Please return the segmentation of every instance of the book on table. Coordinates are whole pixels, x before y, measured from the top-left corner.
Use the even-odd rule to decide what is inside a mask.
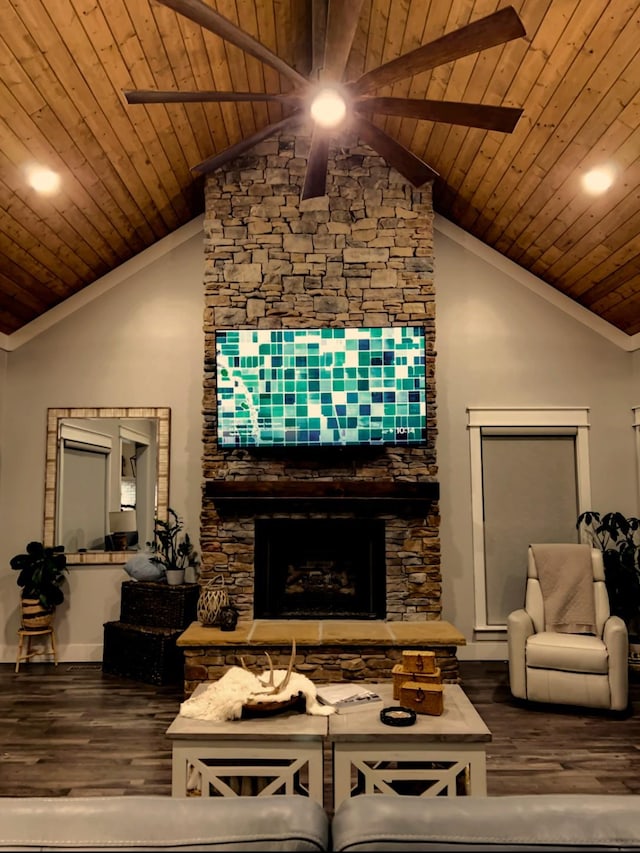
[[[318,685],[316,690],[318,702],[324,705],[333,706],[338,714],[350,713],[377,703],[382,704],[382,699],[380,695],[366,685],[347,683],[334,683],[323,685]]]

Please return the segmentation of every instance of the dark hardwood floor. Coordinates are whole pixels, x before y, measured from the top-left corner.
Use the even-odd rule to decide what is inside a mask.
[[[49,664],[24,664],[16,675],[13,665],[0,663],[0,796],[79,796],[151,794],[171,795],[171,750],[165,732],[178,710],[182,697],[181,686],[155,686],[102,673],[100,664],[60,664],[56,667]],[[507,670],[505,662],[461,662],[462,686],[494,735],[487,751],[488,793],[495,796],[522,793],[608,793],[627,794],[640,792],[640,682],[631,681],[631,711],[621,715],[555,706],[527,706],[514,700],[509,692]]]
[[[462,687],[493,734],[487,750],[487,782],[489,795],[560,793],[595,793],[628,794],[640,793],[640,775],[637,770],[640,753],[640,683],[634,675],[630,684],[630,706],[627,712],[618,714],[586,709],[523,703],[512,697],[509,688],[507,663],[503,662],[461,662]]]
[[[12,665],[0,665],[0,796],[80,796],[152,794],[171,795],[171,748],[165,732],[178,711],[182,695],[181,686],[161,687],[103,674],[100,664],[61,664],[56,667],[51,664],[24,664],[16,674]]]

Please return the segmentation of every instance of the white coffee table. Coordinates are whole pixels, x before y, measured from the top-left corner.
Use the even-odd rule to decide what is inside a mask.
[[[328,718],[296,712],[288,712],[268,717],[218,722],[191,719],[178,714],[165,733],[172,741],[172,796],[266,796],[279,793],[307,795],[323,805],[323,743],[328,731]],[[205,687],[201,684],[193,694]]]
[[[423,796],[486,795],[486,743],[491,741],[491,733],[459,685],[444,685],[444,712],[441,716],[418,715],[415,725],[404,727],[391,727],[380,722],[381,707],[401,704],[393,699],[392,685],[388,683],[369,685],[382,696],[383,703],[369,706],[348,714],[332,715],[329,719],[329,739],[332,743],[334,808],[347,798],[362,793],[411,794]]]

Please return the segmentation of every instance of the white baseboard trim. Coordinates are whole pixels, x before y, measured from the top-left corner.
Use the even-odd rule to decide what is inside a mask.
[[[58,663],[81,662],[102,662],[103,656],[103,646],[101,642],[98,644],[74,644],[66,646],[58,651]],[[15,664],[17,655],[17,644],[11,645],[0,646],[0,663],[11,663]],[[31,660],[35,663],[47,662],[52,659],[48,656],[42,656],[38,655]],[[29,661],[21,663],[21,667],[28,666]]]
[[[458,660],[478,660],[476,661],[508,660],[508,650],[506,641],[482,641],[480,642],[470,642],[463,646],[458,647],[457,652]]]

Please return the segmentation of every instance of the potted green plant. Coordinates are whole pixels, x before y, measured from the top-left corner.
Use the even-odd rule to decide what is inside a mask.
[[[184,525],[182,520],[172,508],[168,508],[168,517],[166,521],[156,518],[154,526],[154,542],[152,546],[153,555],[148,559],[157,564],[162,565],[165,570],[167,582],[172,585],[183,584],[185,571],[188,566],[194,566],[197,561],[197,556],[188,533],[180,535]]]
[[[36,628],[48,626],[52,624],[56,607],[64,601],[65,596],[62,586],[68,571],[63,546],[46,547],[40,541],[30,541],[26,547],[26,553],[18,554],[9,560],[11,568],[19,573],[16,584],[21,587],[22,623],[24,628]]]
[[[585,511],[578,517],[576,526],[592,546],[602,551],[605,575],[611,613],[620,616],[626,623],[629,635],[630,650],[640,642],[640,519],[633,517],[626,518],[621,512],[610,512],[603,515],[593,511]]]

